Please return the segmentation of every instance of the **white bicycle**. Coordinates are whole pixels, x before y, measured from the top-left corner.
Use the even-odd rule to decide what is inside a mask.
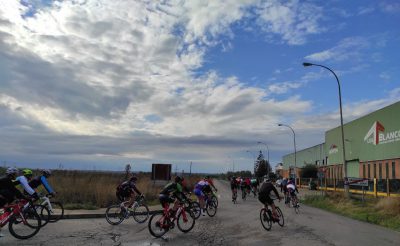
[[[41,203],[39,204],[47,208],[50,213],[49,223],[50,222],[55,222],[63,218],[64,214],[64,210],[63,206],[61,202],[49,200],[54,196],[50,194],[46,194],[48,195],[42,196],[40,198]]]

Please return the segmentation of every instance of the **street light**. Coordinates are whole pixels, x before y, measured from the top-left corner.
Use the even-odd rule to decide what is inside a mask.
[[[259,141],[256,143],[260,144],[264,144],[266,146],[267,150],[267,159],[269,164],[270,164],[269,157],[269,149],[267,144],[263,142]]]
[[[304,62],[303,65],[304,67],[313,66],[318,66],[324,68],[328,70],[335,76],[338,86],[339,97],[340,115],[341,125],[342,145],[343,158],[344,172],[344,178],[345,182],[347,179],[347,166],[345,154],[345,144],[344,131],[343,122],[342,105],[341,92],[341,88],[339,80],[337,76],[333,70],[323,65],[316,64]],[[345,183],[345,193],[348,194],[349,194],[349,188],[347,183],[346,181]]]
[[[293,128],[288,125],[283,124],[279,123],[278,126],[284,126],[290,128],[292,130],[294,139],[294,161],[295,167],[294,178],[296,183],[296,170],[297,172],[296,168],[297,170],[296,159],[296,142],[295,133],[293,129]]]

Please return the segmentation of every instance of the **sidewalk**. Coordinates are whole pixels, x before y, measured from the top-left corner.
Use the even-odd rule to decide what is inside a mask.
[[[64,214],[63,219],[79,219],[98,218],[105,218],[105,214],[106,208],[100,208],[102,209],[90,210],[64,210]],[[153,206],[149,206],[149,210],[150,214],[152,214],[159,211],[162,211],[161,205],[157,205]]]

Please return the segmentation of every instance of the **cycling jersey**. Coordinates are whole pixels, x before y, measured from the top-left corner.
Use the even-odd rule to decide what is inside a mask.
[[[4,176],[0,178],[0,207],[2,207],[6,204],[11,202],[14,201],[15,197],[22,199],[26,197],[15,187],[15,184],[10,177],[6,176]]]
[[[195,186],[194,192],[196,196],[201,197],[205,196],[204,192],[205,193],[207,193],[211,191],[211,188],[208,182],[203,180],[200,180]]]
[[[22,175],[22,176],[17,177],[15,183],[16,185],[20,184],[23,187],[24,191],[30,195],[34,195],[35,194],[35,190],[30,186],[26,177]]]
[[[171,203],[175,200],[170,197],[172,195],[176,197],[179,201],[181,201],[187,197],[184,195],[182,186],[178,183],[173,182],[175,183],[170,183],[165,186],[161,192],[160,191],[159,198],[160,202],[163,207],[168,203]]]
[[[49,184],[45,176],[43,175],[39,176],[37,176],[31,179],[31,181],[29,181],[29,186],[35,189],[39,186],[42,185],[44,186],[48,193],[54,193],[54,190],[52,188]]]
[[[140,195],[141,194],[139,190],[137,189],[136,184],[134,181],[128,180],[120,184],[117,188],[116,195],[119,200],[122,201],[129,197],[131,197],[134,192],[135,192]]]
[[[239,184],[237,180],[236,179],[232,179],[230,182],[231,188],[231,190],[236,189],[237,189]]]
[[[251,181],[251,186],[255,187],[258,186],[258,180],[254,178],[255,179],[251,179],[251,180],[250,183]]]
[[[287,187],[287,189],[290,193],[290,194],[295,196],[295,192],[299,192],[298,191],[297,187],[293,184],[289,184],[285,187]]]
[[[259,192],[259,201],[263,203],[264,204],[266,203],[270,205],[273,204],[273,201],[270,196],[271,191],[273,191],[278,199],[280,197],[278,192],[274,186],[271,182],[264,182],[261,186]]]

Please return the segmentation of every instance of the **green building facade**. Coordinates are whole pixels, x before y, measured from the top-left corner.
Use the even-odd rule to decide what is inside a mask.
[[[345,124],[344,125],[345,149],[348,177],[381,178],[400,178],[400,101]],[[317,145],[313,147],[298,151],[296,154],[296,163],[297,168],[301,168],[306,164],[316,164],[326,171],[326,175],[331,178],[343,178],[343,162],[341,132],[340,126],[325,132],[325,143]],[[283,164],[284,170],[289,170],[291,166],[294,166],[294,153],[283,156]]]

